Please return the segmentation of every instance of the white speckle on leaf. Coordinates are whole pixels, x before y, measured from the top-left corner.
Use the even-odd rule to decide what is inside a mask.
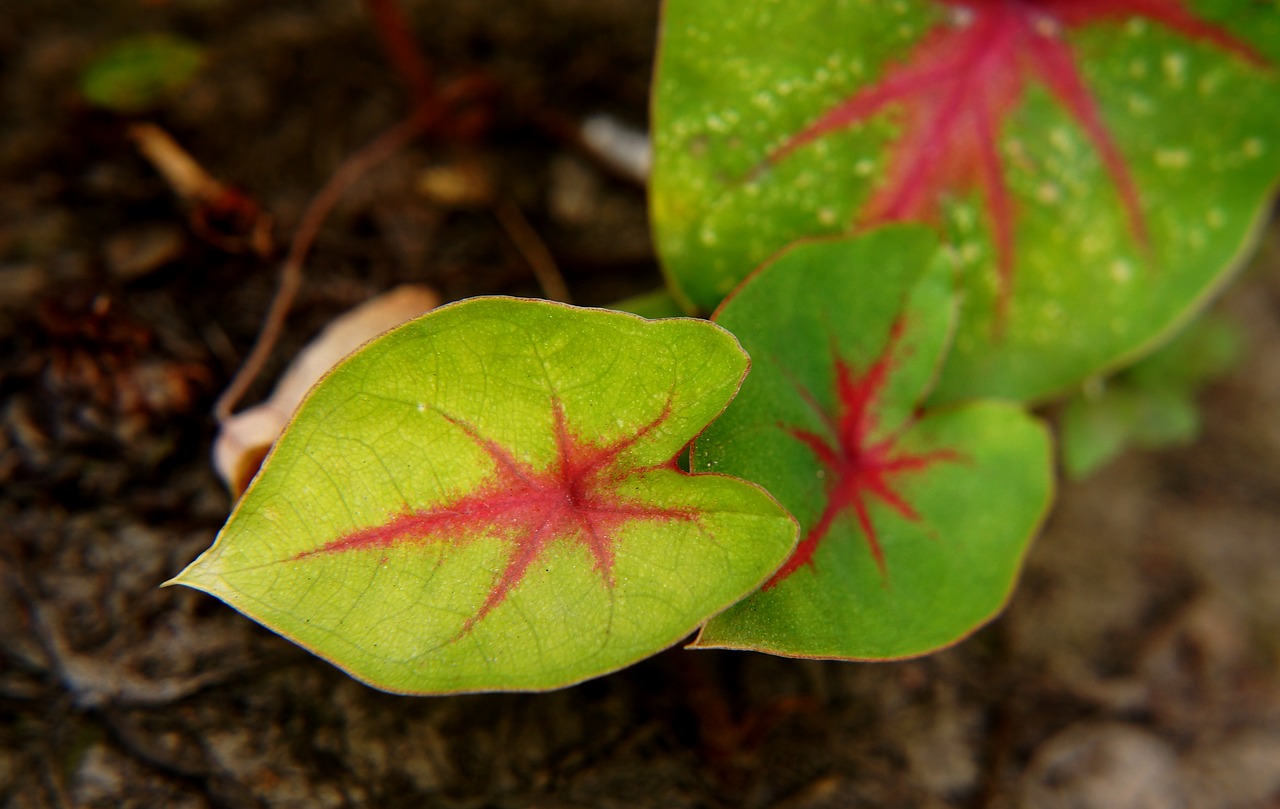
[[[1057,38],[1061,33],[1062,28],[1060,23],[1054,18],[1047,14],[1035,16],[1033,24],[1036,33],[1043,37],[1050,38]]]
[[[1223,80],[1225,75],[1224,71],[1218,70],[1203,74],[1197,82],[1197,89],[1200,95],[1207,97],[1216,94]]]
[[[1097,232],[1091,231],[1084,235],[1080,243],[1081,251],[1084,256],[1096,256],[1105,250],[1107,246],[1107,240]]]
[[[1073,152],[1073,140],[1070,133],[1064,128],[1059,127],[1052,130],[1049,137],[1051,144],[1062,153],[1069,154]]]
[[[954,208],[953,217],[955,223],[958,230],[962,232],[969,232],[973,230],[977,220],[974,210],[969,205],[962,205]]]
[[[837,215],[835,211],[827,206],[818,211],[817,217],[820,223],[827,226],[830,226],[835,224],[837,220]]]
[[[854,171],[857,176],[864,177],[870,176],[875,171],[875,162],[869,158],[864,158],[857,161],[854,167]]]
[[[1184,54],[1177,52],[1170,52],[1163,56],[1161,63],[1164,74],[1171,86],[1179,88],[1185,84],[1186,72],[1186,58]]]
[[[1156,149],[1155,156],[1156,165],[1163,169],[1176,170],[1184,169],[1191,163],[1191,154],[1185,149],[1178,148],[1168,149]]]
[[[1125,283],[1131,280],[1133,276],[1133,268],[1130,262],[1124,259],[1117,259],[1111,262],[1109,269],[1112,280],[1118,283]]]
[[[1144,95],[1136,93],[1130,93],[1126,99],[1128,108],[1130,113],[1135,116],[1149,116],[1154,110],[1155,106],[1152,100],[1148,97]]]
[[[1210,228],[1215,229],[1221,228],[1226,223],[1226,216],[1222,209],[1217,207],[1212,207],[1206,213],[1206,221]]]
[[[1035,194],[1037,199],[1042,203],[1047,205],[1051,205],[1060,201],[1062,196],[1060,187],[1054,183],[1046,182],[1042,182],[1037,186]]]
[[[740,120],[739,116],[735,111],[727,110],[720,114],[714,114],[707,117],[706,124],[707,129],[718,134],[723,134],[731,131],[736,127]]]
[[[1256,158],[1262,155],[1265,151],[1265,144],[1261,139],[1254,137],[1250,137],[1244,143],[1242,149],[1246,157],[1252,158]]]

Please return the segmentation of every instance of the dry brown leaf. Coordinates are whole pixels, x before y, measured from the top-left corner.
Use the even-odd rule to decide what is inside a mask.
[[[214,444],[213,457],[215,470],[236,497],[244,491],[270,449],[311,387],[337,363],[369,340],[440,305],[441,299],[433,289],[419,285],[404,285],[366,302],[335,319],[297,355],[280,379],[270,397],[260,404],[234,415],[223,423]]]

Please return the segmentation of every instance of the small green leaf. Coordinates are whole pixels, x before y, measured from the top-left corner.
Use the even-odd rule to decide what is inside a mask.
[[[768,494],[752,484],[719,475],[688,475],[675,466],[678,453],[733,397],[746,371],[747,357],[729,333],[705,321],[646,321],[632,315],[510,299],[473,299],[437,310],[376,340],[340,365],[312,391],[212,547],[173,581],[204,590],[377,688],[408,693],[551,689],[609,672],[667,647],[759,585],[786,557],[796,541],[796,524]]]
[[[1122,372],[1121,378],[1146,388],[1164,387],[1191,390],[1229,371],[1240,359],[1244,344],[1244,336],[1238,324],[1219,315],[1210,314],[1197,319],[1154,353]]]
[[[1069,401],[1063,411],[1059,439],[1063,468],[1072,479],[1081,479],[1101,468],[1118,455],[1130,440],[1134,411],[1132,397],[1103,393],[1092,398],[1079,393]]]
[[[1069,476],[1081,479],[1105,465],[1131,443],[1152,449],[1191,442],[1199,434],[1200,418],[1194,395],[1203,384],[1228,370],[1239,357],[1243,338],[1235,324],[1215,316],[1198,319],[1153,354],[1110,379],[1077,393],[1064,407],[1060,429],[1063,465]]]
[[[1011,591],[1025,551],[1047,509],[1052,489],[1049,440],[1045,428],[1015,405],[988,401],[919,412],[946,351],[954,316],[952,262],[927,230],[899,226],[871,231],[858,239],[805,244],[785,252],[740,287],[716,315],[716,321],[735,332],[754,359],[753,371],[735,402],[694,444],[691,468],[737,474],[766,486],[800,521],[802,538],[796,552],[761,591],[712,620],[697,639],[697,646],[754,649],[791,656],[851,659],[889,659],[921,654],[957,641],[999,612]]]
[[[80,91],[90,103],[119,112],[137,112],[154,106],[187,84],[204,63],[203,49],[195,43],[170,34],[149,34],[117,42],[83,71],[80,78]]]

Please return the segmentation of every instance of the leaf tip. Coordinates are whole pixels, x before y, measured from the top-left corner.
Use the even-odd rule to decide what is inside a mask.
[[[177,574],[159,585],[162,589],[175,586],[184,586],[212,594],[216,594],[213,585],[216,575],[206,569],[210,567],[205,560],[206,553],[202,555],[190,563]]]

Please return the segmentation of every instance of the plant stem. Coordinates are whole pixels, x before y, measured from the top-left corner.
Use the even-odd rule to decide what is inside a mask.
[[[214,416],[221,423],[230,417],[235,407],[261,371],[275,346],[302,281],[305,261],[325,219],[347,190],[368,171],[394,154],[429,127],[436,116],[421,113],[421,108],[415,108],[414,112],[344,161],[312,199],[302,217],[291,241],[289,251],[281,266],[279,285],[256,341],[231,382],[219,397],[214,407]]]

